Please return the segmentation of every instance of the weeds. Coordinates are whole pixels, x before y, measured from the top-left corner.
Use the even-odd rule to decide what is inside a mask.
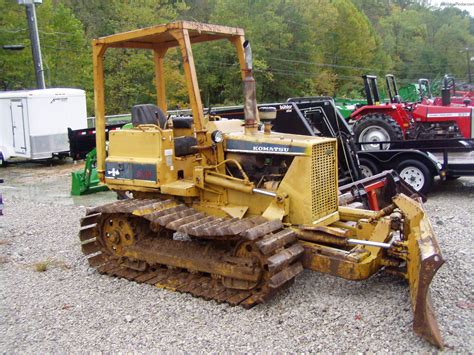
[[[58,267],[64,269],[69,269],[72,267],[65,262],[61,260],[56,260],[52,258],[48,258],[48,259],[38,262],[33,265],[36,272],[44,272],[53,267]]]
[[[45,260],[47,261],[42,261],[37,263],[34,265],[35,271],[40,272],[44,272],[48,269],[50,264],[49,260]]]

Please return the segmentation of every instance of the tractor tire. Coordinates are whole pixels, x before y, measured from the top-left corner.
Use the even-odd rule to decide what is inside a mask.
[[[434,178],[430,171],[428,167],[422,163],[416,160],[409,159],[401,162],[397,167],[396,170],[402,179],[414,189],[414,190],[423,194],[427,194],[431,189],[433,184]]]
[[[364,158],[359,158],[359,165],[361,173],[363,178],[369,177],[375,175],[380,171],[379,167],[375,163],[368,159]]]
[[[403,133],[400,126],[398,124],[392,117],[382,114],[369,114],[359,119],[354,125],[353,130],[355,136],[356,142],[374,142],[374,144],[361,144],[361,151],[375,150],[379,150],[381,145],[375,142],[388,141],[396,141],[403,140]],[[381,149],[386,150],[390,148],[390,144],[383,144]]]

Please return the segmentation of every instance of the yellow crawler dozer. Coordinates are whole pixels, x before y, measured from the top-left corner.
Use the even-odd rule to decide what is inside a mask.
[[[408,281],[414,315],[414,331],[441,348],[442,341],[428,296],[430,282],[443,260],[429,221],[420,201],[401,194],[394,195],[391,204],[379,211],[364,210],[338,205],[337,147],[335,139],[282,134],[271,132],[272,110],[257,111],[250,47],[242,29],[181,21],[100,38],[93,41],[97,151],[97,169],[101,181],[114,191],[126,194],[132,198],[89,209],[81,222],[80,237],[83,251],[99,272],[235,305],[251,307],[268,299],[281,289],[290,285],[298,274],[305,268],[353,280],[364,280],[380,270],[397,274]],[[150,50],[154,55],[157,96],[157,104],[137,105],[132,108],[133,129],[110,132],[108,151],[105,140],[104,73],[104,53],[111,48],[128,48]],[[192,43],[227,39],[236,49],[244,84],[245,121],[224,119],[204,114],[193,58]],[[164,71],[164,60],[167,50],[175,47],[181,52],[192,115],[176,117],[167,116]],[[266,123],[261,129],[260,119]]]

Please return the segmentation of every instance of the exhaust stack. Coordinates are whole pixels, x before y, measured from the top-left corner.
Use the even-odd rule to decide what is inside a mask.
[[[441,91],[442,101],[442,105],[445,106],[449,106],[451,103],[451,90],[449,87],[449,83],[450,79],[446,74],[443,79],[443,87]],[[454,86],[454,80],[452,80],[453,88]]]
[[[253,72],[252,53],[249,41],[246,40],[243,45],[244,49],[245,57],[245,62],[246,66],[245,70],[244,87],[244,111],[245,123],[244,125],[246,134],[256,134],[258,131],[258,127],[259,119],[256,98],[256,84],[255,80],[253,76]]]

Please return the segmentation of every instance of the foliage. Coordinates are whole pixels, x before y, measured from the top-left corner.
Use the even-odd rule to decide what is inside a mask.
[[[119,0],[99,1],[63,0],[75,13],[84,25],[89,39],[150,26],[175,20],[179,12],[187,10],[186,4],[180,1],[154,0]],[[109,49],[106,54],[105,69],[106,85],[105,89],[107,114],[112,114],[128,112],[133,104],[156,102],[156,96],[154,85],[153,57],[151,53],[143,51]],[[166,71],[169,73],[167,83],[178,88],[174,94],[170,96],[170,104],[177,104],[185,86],[182,77],[176,78],[177,64],[175,56],[167,64]],[[89,106],[89,110],[94,106]]]
[[[387,2],[384,16],[377,15],[377,7],[368,3],[375,3],[379,0],[356,0],[360,9],[367,11],[369,17],[377,32],[381,34],[384,50],[391,58],[393,62],[393,73],[403,82],[415,81],[421,77],[432,79],[442,76],[446,73],[452,74],[462,81],[467,79],[467,64],[465,48],[472,46],[474,42],[472,20],[468,13],[452,7],[442,9],[430,8],[427,1],[403,1]]]
[[[390,72],[395,74],[400,82],[416,80],[420,77],[435,78],[447,73],[466,80],[468,54],[462,50],[474,44],[474,20],[467,13],[455,8],[432,8],[427,0],[155,0],[45,0],[37,8],[39,29],[48,86],[81,87],[87,91],[89,113],[93,115],[93,86],[90,41],[98,37],[181,19],[213,23],[244,28],[253,50],[258,100],[263,102],[284,100],[289,97],[308,95],[333,95],[342,96],[362,94],[361,74],[368,73],[380,76]],[[145,50],[107,50],[105,63],[107,114],[127,113],[133,104],[156,101],[152,54]],[[205,105],[238,104],[243,100],[239,68],[233,48],[229,43],[219,41],[195,46],[194,52],[202,98]],[[0,90],[13,90],[35,87],[35,82],[24,7],[17,5],[17,0],[0,0],[0,44],[25,44],[25,51],[13,52],[0,49]],[[179,56],[176,50],[169,50],[165,67],[169,108],[188,106],[187,92]]]
[[[37,16],[44,68],[46,85],[52,87],[62,86],[84,88],[88,91],[92,90],[90,57],[81,22],[77,20],[70,9],[61,4],[53,5],[52,0],[45,0],[41,6],[37,8]],[[33,67],[25,11],[25,7],[17,5],[16,0],[0,0],[0,44],[25,44],[25,49],[21,51],[14,51],[0,50],[0,84],[3,90],[13,90],[25,88],[31,88],[35,86],[35,75]]]

